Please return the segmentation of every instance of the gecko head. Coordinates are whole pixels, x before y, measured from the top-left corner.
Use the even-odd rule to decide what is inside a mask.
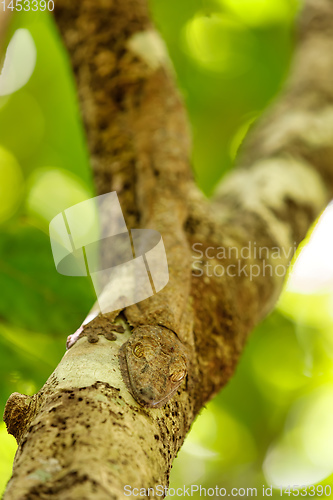
[[[138,403],[144,406],[158,408],[164,405],[174,394],[186,376],[188,363],[186,348],[172,331],[162,327],[146,326],[135,328],[130,339],[124,344],[120,350],[120,365],[123,378],[129,390]]]

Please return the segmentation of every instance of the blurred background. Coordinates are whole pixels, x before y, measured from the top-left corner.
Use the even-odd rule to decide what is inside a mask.
[[[88,279],[62,276],[56,272],[49,242],[48,225],[51,219],[62,210],[94,195],[87,149],[81,124],[73,80],[65,53],[50,15],[38,12],[20,12],[14,16],[8,35],[9,49],[0,80],[0,403],[2,412],[8,396],[15,391],[31,395],[40,389],[63,355],[66,336],[78,329],[96,297]],[[257,487],[260,499],[263,485],[274,487],[271,498],[280,498],[280,486],[309,484],[333,485],[333,208],[328,209],[298,250],[298,258],[276,309],[253,333],[234,377],[227,387],[202,411],[175,462],[171,476],[171,487],[196,484],[206,487]],[[209,197],[217,182],[233,165],[237,151],[250,126],[278,92],[288,72],[293,48],[293,26],[300,4],[295,0],[152,0],[151,5],[156,23],[166,41],[189,113],[193,136],[193,166],[199,186]],[[5,424],[0,423],[0,493],[9,479],[16,446],[14,438],[6,433]]]

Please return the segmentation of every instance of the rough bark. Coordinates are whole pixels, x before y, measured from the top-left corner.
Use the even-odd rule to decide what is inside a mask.
[[[239,167],[223,181],[212,201],[206,200],[196,187],[191,174],[189,133],[181,99],[176,89],[172,69],[162,41],[152,25],[145,0],[57,0],[56,20],[69,53],[76,80],[98,193],[117,192],[129,227],[153,228],[161,232],[166,247],[171,281],[162,292],[145,302],[126,309],[118,316],[98,317],[89,324],[90,331],[100,336],[97,344],[82,338],[68,351],[41,391],[31,398],[14,393],[8,400],[4,416],[8,429],[17,438],[19,446],[5,500],[42,498],[77,499],[124,498],[124,485],[146,489],[167,484],[171,465],[193,420],[203,405],[216,394],[232,375],[251,329],[273,308],[285,278],[276,272],[278,265],[287,266],[291,256],[284,255],[303,239],[309,227],[330,199],[333,185],[333,92],[331,82],[333,74],[333,4],[331,0],[308,0],[300,20],[298,42],[290,77],[283,93],[252,132],[241,157]],[[130,395],[121,377],[117,355],[120,348],[130,336],[132,325],[169,325],[189,350],[191,362],[186,382],[164,408],[144,409]],[[202,249],[210,247],[242,248],[251,242],[261,247],[281,249],[281,259],[267,258],[273,271],[265,275],[263,258],[240,259],[241,264],[256,265],[261,272],[250,280],[248,275],[211,277],[202,261],[202,277],[192,273],[192,244],[201,243]],[[233,252],[226,265],[239,265]],[[219,264],[218,258],[208,263]],[[119,332],[119,323],[126,332]]]
[[[0,71],[2,70],[4,59],[4,50],[5,42],[8,30],[8,26],[12,15],[11,11],[8,8],[6,11],[0,10]]]

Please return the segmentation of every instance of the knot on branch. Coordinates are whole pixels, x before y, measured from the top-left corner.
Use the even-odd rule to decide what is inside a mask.
[[[22,436],[30,422],[31,422],[36,412],[37,402],[37,395],[29,396],[14,392],[9,398],[5,407],[3,419],[6,425],[8,433],[14,436],[19,445]]]

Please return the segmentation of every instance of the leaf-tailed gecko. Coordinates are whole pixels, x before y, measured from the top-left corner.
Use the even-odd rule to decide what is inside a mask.
[[[188,354],[185,345],[181,342],[173,331],[163,326],[141,325],[133,329],[130,339],[123,344],[119,352],[119,360],[122,377],[129,391],[139,404],[145,407],[158,408],[163,406],[175,393],[186,376],[188,368]],[[103,315],[94,316],[94,328],[90,328],[91,315],[89,315],[82,326],[72,335],[67,338],[67,349],[73,346],[78,339],[86,336],[90,343],[98,343],[98,335],[102,334],[107,340],[116,340],[115,332],[120,333],[124,331],[123,327]]]

